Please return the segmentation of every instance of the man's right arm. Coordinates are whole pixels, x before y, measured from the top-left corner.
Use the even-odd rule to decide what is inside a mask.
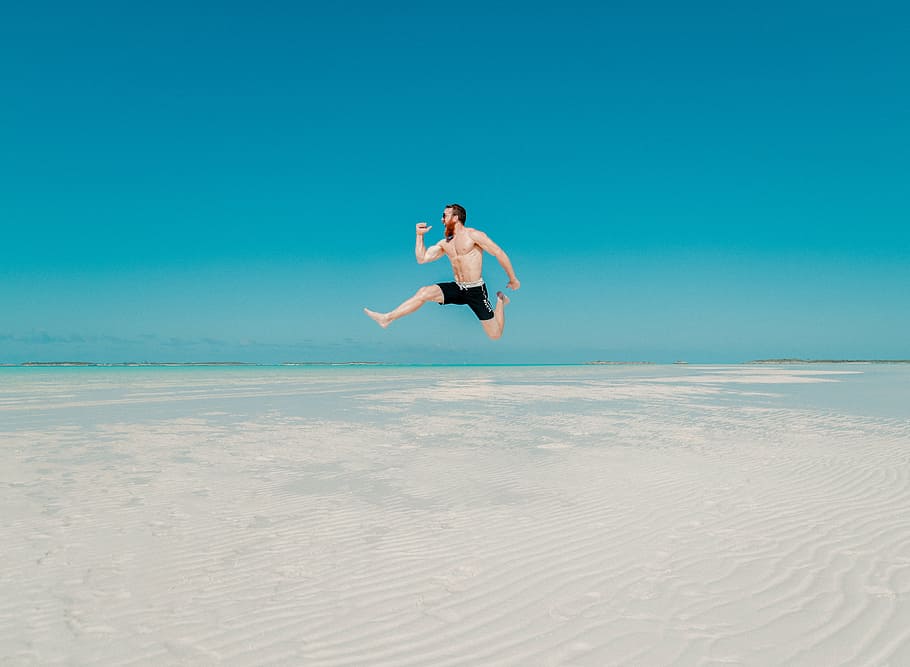
[[[437,259],[442,255],[442,249],[438,243],[433,245],[428,249],[425,246],[423,236],[432,228],[424,223],[418,223],[416,227],[416,237],[415,254],[418,264],[428,263]]]

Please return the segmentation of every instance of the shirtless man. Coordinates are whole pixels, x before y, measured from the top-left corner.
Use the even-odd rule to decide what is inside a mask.
[[[507,287],[513,290],[519,289],[520,283],[505,252],[482,231],[472,228],[465,227],[466,210],[458,204],[451,204],[445,207],[442,218],[446,238],[427,248],[424,243],[424,236],[432,227],[423,222],[416,224],[416,242],[415,253],[418,264],[431,262],[445,255],[451,261],[455,281],[421,287],[416,294],[388,313],[378,313],[364,308],[364,312],[385,329],[392,321],[414,312],[426,303],[431,301],[441,304],[468,305],[480,321],[487,335],[494,340],[502,336],[504,325],[504,307],[510,300],[502,291],[497,292],[498,299],[495,309],[491,306],[482,276],[483,251],[488,252],[496,258],[509,278]]]

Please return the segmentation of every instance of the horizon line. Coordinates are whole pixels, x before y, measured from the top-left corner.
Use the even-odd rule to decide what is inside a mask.
[[[281,362],[199,361],[182,362],[152,361],[101,362],[93,361],[31,361],[15,363],[0,363],[0,367],[13,368],[82,367],[284,367],[307,366],[412,366],[423,367],[446,366],[578,366],[598,365],[621,366],[704,365],[746,365],[751,364],[770,365],[825,364],[910,364],[910,359],[835,359],[775,358],[773,359],[756,359],[744,361],[716,362],[689,361],[679,360],[671,362],[653,361],[595,360],[572,362],[431,362],[407,362],[358,360],[336,361],[289,361]]]

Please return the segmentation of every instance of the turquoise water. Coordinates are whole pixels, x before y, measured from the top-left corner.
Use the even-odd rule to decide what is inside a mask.
[[[804,409],[848,415],[901,420],[910,419],[910,365],[816,364],[801,366],[704,365],[448,366],[297,366],[95,367],[0,367],[0,431],[56,425],[86,425],[114,421],[136,421],[191,417],[204,414],[209,418],[244,418],[271,412],[297,417],[374,421],[390,417],[376,410],[376,405],[394,399],[397,391],[417,392],[435,396],[427,406],[427,414],[447,409],[437,397],[469,392],[471,408],[486,406],[493,411],[505,401],[511,414],[556,408],[581,414],[603,408],[622,411],[624,404],[640,407],[658,395],[661,401],[677,401],[679,410],[734,405]]]

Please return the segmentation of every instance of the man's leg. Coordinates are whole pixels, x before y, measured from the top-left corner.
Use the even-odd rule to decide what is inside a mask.
[[[423,286],[411,297],[405,301],[393,310],[387,313],[377,313],[364,307],[364,312],[382,327],[385,328],[393,321],[399,318],[414,312],[428,302],[431,301],[438,303],[443,303],[443,294],[441,288],[437,285]]]
[[[511,301],[501,290],[497,294],[498,300],[494,312],[494,318],[481,321],[482,326],[489,337],[494,340],[499,339],[502,335],[504,327],[504,307]]]

